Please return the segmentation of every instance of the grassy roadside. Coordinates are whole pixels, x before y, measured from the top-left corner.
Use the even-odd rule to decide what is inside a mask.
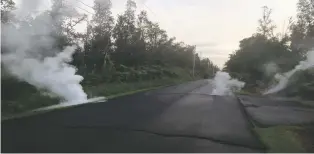
[[[169,85],[165,85],[163,86],[151,87],[149,88],[141,89],[127,92],[121,93],[116,94],[105,97],[108,99],[110,99],[118,97],[130,95],[141,92],[152,90],[157,89],[168,86]]]
[[[101,84],[94,86],[85,86],[84,89],[90,98],[93,97],[102,96],[106,96],[106,97],[114,95],[118,95],[122,93],[125,93],[139,90],[154,87],[158,87],[162,86],[179,84],[185,82],[190,81],[187,79],[177,79],[166,78],[162,79],[147,81],[138,82],[124,83],[107,83]]]
[[[300,126],[273,126],[275,127],[261,128],[255,127],[254,129],[256,133],[257,133],[261,140],[266,146],[268,150],[267,152],[274,153],[300,153],[307,152],[302,143],[301,140],[296,132],[302,129]]]
[[[267,148],[267,152],[272,153],[303,153],[305,152],[314,153],[314,125],[281,126],[274,126],[270,127],[262,128],[256,125],[254,121],[251,121],[253,125],[253,131],[255,131],[259,138]],[[309,107],[314,107],[314,101],[309,100],[305,100],[300,97],[290,97],[289,100],[294,101],[302,105]],[[259,96],[262,96],[261,92],[250,92],[246,90],[242,90],[235,93],[238,95]],[[276,95],[272,96],[276,98]],[[271,97],[270,95],[265,97]]]
[[[79,104],[77,105],[70,106],[66,106],[50,109],[48,110],[28,111],[16,114],[2,116],[1,120],[5,120],[19,118],[35,115],[45,113],[56,110],[69,108],[74,106],[83,105],[87,105],[85,104]],[[141,89],[133,91],[126,92],[108,96],[105,98],[110,99],[118,97],[125,96],[133,94],[140,92],[156,89],[161,88],[166,86],[159,86],[157,87],[152,87],[144,89]]]
[[[309,148],[307,147],[314,147],[314,138],[307,142],[306,143],[304,142],[305,138],[308,140],[308,135],[309,134],[305,135],[301,133],[305,130],[309,131],[309,128],[305,126],[300,125],[296,126],[280,126],[264,127],[260,127],[253,121],[251,121],[253,125],[253,131],[257,134],[259,138],[267,148],[267,152],[272,153],[295,153],[314,152],[310,150],[308,150]],[[261,96],[261,94],[259,93],[253,93],[246,91],[243,90],[235,93],[238,95]],[[301,104],[308,105],[313,105],[313,101],[309,102],[302,101],[298,100],[297,102]],[[314,137],[314,126],[311,128],[312,132],[312,137]]]
[[[156,89],[161,88],[167,86],[178,84],[188,81],[189,80],[176,80],[165,79],[161,80],[157,80],[148,82],[148,81],[144,82],[136,83],[103,84],[96,86],[90,87],[86,87],[84,88],[87,93],[88,93],[90,97],[103,96],[104,96],[108,99],[134,94],[140,92]],[[59,109],[63,109],[68,108],[73,106],[61,107],[55,108],[50,110],[34,111],[34,109],[38,109],[39,108],[58,104],[59,101],[54,99],[48,98],[50,97],[39,95],[41,94],[37,94],[33,96],[28,97],[31,99],[27,100],[23,100],[25,104],[26,103],[30,104],[33,106],[29,106],[23,110],[18,110],[18,112],[4,113],[2,111],[2,118],[0,119],[5,120],[15,118],[19,118],[47,112]],[[20,101],[23,99],[19,99]],[[46,103],[41,103],[44,102]]]

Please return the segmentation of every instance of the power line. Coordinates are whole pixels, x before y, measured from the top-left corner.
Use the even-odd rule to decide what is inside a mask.
[[[77,6],[75,6],[75,7],[85,11],[86,12],[91,14],[93,15],[95,14],[88,11],[87,10]]]
[[[94,15],[95,14],[88,11],[87,10],[82,8],[78,6],[75,6],[75,7],[80,9],[90,14]],[[93,9],[94,8],[86,4],[80,0],[76,0],[76,1],[81,3],[86,6]]]
[[[93,9],[94,8],[90,6],[79,0],[76,0],[79,2],[88,7]]]
[[[77,0],[77,1],[90,8],[94,9],[94,8],[86,4],[80,0]],[[110,37],[109,36],[107,44],[105,48],[106,51],[109,46],[110,41]],[[93,15],[95,14],[88,11],[85,9],[78,7],[76,8],[79,8]]]
[[[154,16],[158,18],[157,14],[156,13],[151,10],[153,9],[151,9],[143,2],[140,3],[145,6]]]
[[[141,3],[155,16],[158,17],[156,13],[151,10],[145,3]],[[95,9],[93,7],[88,5],[80,0],[75,0],[90,8]],[[79,8],[91,14],[94,14],[90,12],[85,9],[78,7]]]
[[[155,13],[144,3],[142,3],[156,18],[157,17],[156,13]]]

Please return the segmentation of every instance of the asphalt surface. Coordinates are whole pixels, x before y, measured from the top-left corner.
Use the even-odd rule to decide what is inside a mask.
[[[245,108],[250,117],[255,123],[261,127],[266,127],[280,125],[291,125],[310,124],[314,124],[314,108],[312,107],[303,105],[299,102],[292,100],[280,98],[272,97],[259,97],[247,96],[243,95],[238,97],[241,103]]]
[[[210,96],[212,87],[207,80],[200,80],[179,85],[117,98],[101,103],[86,104],[33,116],[10,120],[2,121],[2,143],[1,141],[2,152],[86,152],[264,152],[264,146],[251,130],[251,126],[240,102],[236,97],[228,96]]]

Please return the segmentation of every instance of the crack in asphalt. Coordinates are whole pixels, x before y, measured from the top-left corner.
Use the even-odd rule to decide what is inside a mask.
[[[104,131],[108,130],[114,132],[114,131],[123,132],[136,132],[143,133],[165,137],[174,138],[178,138],[197,139],[215,143],[245,148],[255,150],[262,152],[265,152],[266,148],[265,148],[264,144],[259,144],[262,146],[247,145],[244,143],[238,143],[235,141],[233,142],[223,138],[208,136],[205,137],[198,134],[177,134],[169,132],[159,132],[153,129],[153,130],[148,129],[144,127],[145,128],[138,128],[140,129],[134,128],[117,126],[105,125],[101,126],[85,125],[81,125],[77,126],[73,125],[66,125],[65,128],[74,129],[85,129],[89,131],[88,129],[93,130],[104,130]],[[153,95],[151,96],[157,95],[155,96],[162,95],[174,95],[178,94],[181,96],[173,98],[171,101],[175,102],[189,95],[193,95],[206,96],[215,97],[215,95],[212,95],[204,93],[194,93],[193,91],[202,87],[206,85],[202,84],[198,86],[193,88],[188,92],[180,93],[160,93],[156,92],[156,93],[145,92],[144,95]],[[252,133],[254,137],[258,137],[257,135],[252,129],[254,126],[250,120],[250,118],[246,112],[246,111],[243,105],[237,96],[233,96],[238,100],[235,102],[239,104],[239,109],[244,115],[244,117],[247,122],[247,129],[249,129]],[[258,139],[260,142],[259,138]]]
[[[248,123],[248,128],[253,135],[253,136],[257,138],[260,143],[260,146],[261,144],[263,148],[261,149],[266,149],[266,145],[263,143],[258,135],[252,128],[254,128],[256,123],[256,121],[250,117],[247,111],[246,110],[245,106],[241,103],[241,99],[237,96],[235,96],[237,100],[239,107],[240,111],[241,111],[245,118]]]
[[[239,144],[231,142],[229,142],[221,140],[215,138],[199,136],[195,135],[186,135],[180,134],[182,135],[171,134],[161,133],[147,130],[141,129],[135,129],[122,127],[104,126],[96,126],[98,127],[90,126],[70,126],[67,128],[76,128],[81,129],[79,128],[96,129],[110,129],[118,131],[129,131],[145,133],[150,134],[166,137],[173,137],[184,138],[199,139],[206,140],[222,144],[227,145],[242,147],[255,150],[259,150],[262,152],[264,152],[265,148],[246,146],[248,145]]]

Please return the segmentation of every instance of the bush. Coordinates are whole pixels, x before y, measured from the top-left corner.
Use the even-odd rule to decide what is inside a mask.
[[[304,98],[314,100],[313,93],[314,95],[314,80],[313,82],[314,74],[314,69],[310,69],[310,70],[303,71],[299,71],[294,74],[289,81],[289,82],[286,88],[281,92],[279,93],[288,96],[300,96]]]

